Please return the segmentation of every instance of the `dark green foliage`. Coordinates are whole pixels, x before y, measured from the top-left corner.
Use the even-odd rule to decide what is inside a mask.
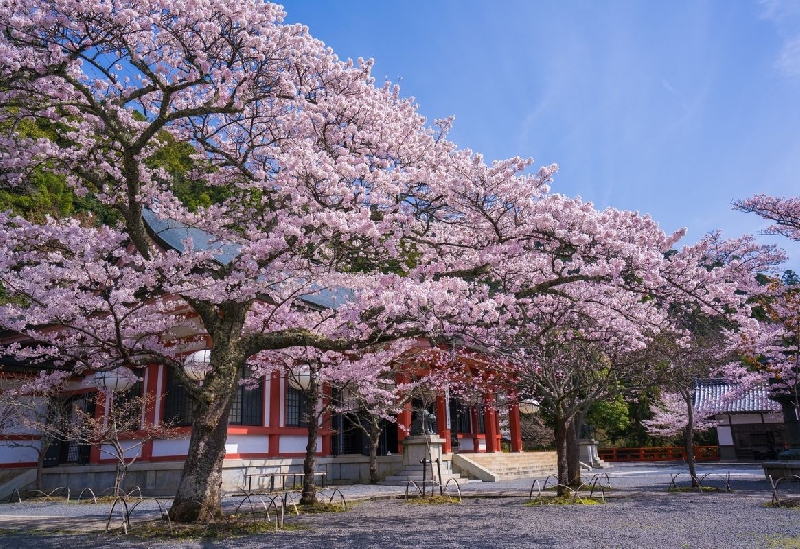
[[[196,211],[198,207],[207,207],[213,204],[219,204],[230,196],[230,189],[226,187],[210,186],[202,177],[197,177],[197,173],[208,171],[209,167],[201,167],[199,162],[194,158],[195,150],[189,143],[178,141],[170,134],[163,131],[159,136],[162,146],[144,162],[150,168],[161,168],[169,175],[168,179],[163,182],[184,205],[191,211]],[[260,197],[250,197],[251,200],[260,201]]]
[[[631,422],[628,403],[620,396],[615,397],[617,398],[607,400],[597,401],[592,404],[585,417],[585,423],[592,426],[597,430],[601,430],[612,442],[624,435],[631,426]]]
[[[636,447],[659,446],[665,444],[664,438],[650,436],[641,422],[652,417],[649,404],[655,399],[655,395],[648,391],[639,394],[635,400],[626,400],[619,397],[614,400],[597,402],[592,405],[586,415],[585,422],[595,428],[595,437],[602,446],[629,447]]]
[[[33,170],[22,185],[11,188],[0,188],[0,211],[8,210],[31,221],[42,222],[49,216],[55,218],[76,217],[91,224],[108,225],[116,224],[120,218],[118,212],[98,201],[91,191],[84,196],[78,196],[62,175],[54,173],[51,166],[41,165]],[[202,171],[194,157],[195,150],[187,143],[178,141],[169,133],[163,132],[159,136],[162,146],[145,161],[150,169],[162,169],[166,175],[162,183],[174,193],[191,211],[224,201],[230,194],[229,188],[209,186],[203,178],[197,177],[197,173]],[[50,126],[51,122],[45,120],[21,125],[17,132],[24,137],[58,140],[58,132]]]

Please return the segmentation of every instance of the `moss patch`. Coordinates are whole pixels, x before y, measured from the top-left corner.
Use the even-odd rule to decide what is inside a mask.
[[[530,501],[526,502],[527,506],[554,505],[596,505],[606,503],[601,498],[591,497],[555,496],[551,497],[540,497]]]
[[[726,492],[726,490],[717,487],[707,486],[703,486],[701,487],[672,487],[668,488],[668,492],[678,493],[682,493],[697,492],[699,490],[703,492]]]
[[[431,505],[454,504],[460,504],[460,501],[456,500],[449,496],[435,495],[430,497],[421,497],[423,496],[410,497],[404,501],[408,503],[423,505]]]
[[[776,537],[768,539],[768,547],[776,549],[800,549],[800,538],[796,537]]]
[[[785,498],[777,502],[769,502],[764,504],[765,507],[789,508],[792,509],[800,509],[800,498],[792,497],[794,498]]]
[[[311,514],[332,513],[341,512],[347,510],[341,503],[334,503],[314,502],[316,503],[305,505],[297,505],[297,508],[300,514]],[[353,504],[348,504],[349,509]]]
[[[287,523],[282,526],[276,524],[275,519],[268,521],[261,518],[254,519],[251,515],[228,515],[224,520],[207,524],[172,524],[172,530],[166,522],[159,520],[133,523],[125,535],[123,528],[115,528],[104,535],[120,539],[127,538],[142,540],[165,539],[175,540],[202,539],[226,539],[259,534],[267,534],[279,531],[287,531],[306,530],[307,526]]]

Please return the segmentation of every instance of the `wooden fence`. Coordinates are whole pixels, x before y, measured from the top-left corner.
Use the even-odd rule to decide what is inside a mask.
[[[598,449],[598,454],[601,460],[611,462],[654,461],[674,461],[685,460],[685,449],[682,447],[644,447],[642,448],[602,448]],[[718,446],[695,446],[694,451],[696,461],[719,461],[719,450]]]

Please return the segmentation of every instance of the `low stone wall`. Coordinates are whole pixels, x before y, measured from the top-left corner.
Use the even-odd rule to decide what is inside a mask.
[[[800,460],[787,460],[783,461],[768,461],[761,463],[766,477],[772,476],[773,481],[783,477],[788,477],[797,475],[800,476]]]
[[[43,469],[43,486],[46,492],[61,487],[67,487],[75,494],[88,487],[98,495],[114,486],[115,468],[113,464],[103,465],[88,465],[62,466]],[[128,491],[138,486],[146,496],[170,496],[175,494],[183,467],[183,461],[175,462],[137,462],[130,466],[124,481],[124,488]],[[239,491],[247,484],[246,474],[301,473],[303,468],[303,458],[277,458],[273,459],[226,460],[223,465],[223,490],[227,492]],[[315,470],[326,473],[325,484],[369,483],[369,457],[359,455],[346,455],[334,457],[317,457]],[[402,455],[378,456],[379,477],[383,478],[401,470],[403,466]]]

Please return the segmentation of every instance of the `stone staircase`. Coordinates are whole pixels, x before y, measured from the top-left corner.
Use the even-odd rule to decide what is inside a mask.
[[[25,469],[16,469],[0,470],[0,500],[6,500],[13,494],[15,490],[21,490],[29,488],[35,484],[36,480],[36,469],[27,468]]]
[[[488,482],[492,482],[522,478],[541,478],[557,473],[557,461],[556,452],[548,452],[486,453],[466,453],[453,455],[453,469],[466,476]]]
[[[406,486],[409,481],[413,481],[420,487],[422,487],[423,475],[423,466],[420,464],[406,465],[405,468],[382,480],[377,484],[389,486]],[[442,485],[447,484],[450,479],[455,479],[460,485],[470,480],[453,471],[452,461],[446,458],[441,460],[441,481]],[[425,480],[430,483],[432,477],[438,479],[437,463],[426,464]]]

